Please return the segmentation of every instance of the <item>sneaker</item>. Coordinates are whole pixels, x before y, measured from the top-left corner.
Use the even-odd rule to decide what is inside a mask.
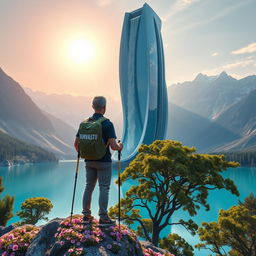
[[[85,224],[89,224],[93,221],[94,217],[90,215],[84,215],[83,218],[83,223]]]
[[[108,217],[103,217],[105,218],[100,218],[99,220],[99,224],[103,224],[114,225],[116,224],[116,221],[114,220],[112,220]]]

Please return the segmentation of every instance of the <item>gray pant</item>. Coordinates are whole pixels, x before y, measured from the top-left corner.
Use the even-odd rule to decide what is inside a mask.
[[[85,215],[91,215],[91,204],[92,194],[96,184],[96,183],[98,179],[99,187],[99,216],[103,218],[108,216],[108,210],[107,212],[108,205],[110,185],[111,181],[112,167],[112,163],[110,162],[100,162],[94,161],[92,162],[87,162],[85,163],[86,173],[86,184],[84,193],[83,198],[83,209],[82,213]]]

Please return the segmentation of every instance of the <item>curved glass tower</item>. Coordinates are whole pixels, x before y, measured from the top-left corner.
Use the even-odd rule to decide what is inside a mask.
[[[149,144],[158,139],[164,139],[167,127],[168,107],[167,93],[165,79],[164,55],[161,34],[161,20],[148,4],[144,4],[143,7],[130,13],[125,14],[122,32],[119,66],[120,82],[124,121],[123,127],[123,136],[122,140],[124,147],[122,154],[122,162],[129,162],[136,156],[138,148],[142,143]]]

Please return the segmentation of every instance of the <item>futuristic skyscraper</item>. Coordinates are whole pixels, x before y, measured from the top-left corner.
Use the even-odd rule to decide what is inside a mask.
[[[122,101],[124,121],[123,136],[122,140],[124,147],[122,154],[122,158],[124,162],[128,162],[133,159],[136,155],[138,148],[142,143],[149,144],[158,139],[164,139],[166,133],[168,113],[168,106],[167,93],[165,79],[165,74],[164,55],[161,34],[161,20],[148,4],[144,4],[143,7],[130,13],[126,13],[123,25],[120,52],[119,72],[120,76],[120,85]]]

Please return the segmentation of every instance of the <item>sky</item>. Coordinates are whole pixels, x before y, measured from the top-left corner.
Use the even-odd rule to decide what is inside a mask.
[[[129,12],[141,7],[145,1],[135,0],[45,0],[0,0],[0,67],[9,75],[23,86],[48,93],[54,93],[92,96],[96,94],[119,98],[119,76],[118,72],[119,52],[122,25],[125,12]],[[229,74],[239,79],[256,73],[256,0],[150,0],[146,2],[152,7],[162,20],[162,35],[164,44],[167,87],[174,83],[193,80],[198,73],[213,75],[218,74],[225,70]],[[81,49],[80,52],[72,52],[73,47],[81,43],[86,42],[88,54]]]

